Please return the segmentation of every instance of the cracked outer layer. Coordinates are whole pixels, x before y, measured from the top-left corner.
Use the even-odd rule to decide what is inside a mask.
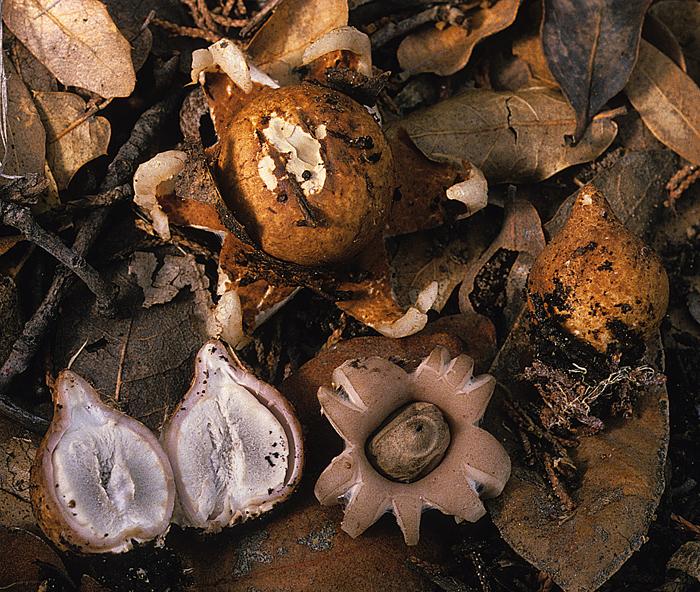
[[[260,515],[288,497],[297,485],[301,475],[303,452],[301,429],[291,405],[278,391],[232,362],[223,344],[216,341],[208,341],[197,354],[194,381],[163,432],[163,444],[172,464],[178,495],[178,503],[174,518],[177,523],[213,532]]]
[[[224,199],[264,251],[277,258],[305,265],[323,265],[348,261],[383,230],[395,185],[391,152],[381,129],[365,108],[341,93],[308,82],[276,89],[264,88],[254,93],[236,115],[226,134],[221,137],[217,176]]]
[[[58,375],[54,389],[54,417],[38,451],[32,470],[32,505],[39,524],[46,535],[61,549],[84,553],[123,552],[132,548],[133,543],[151,540],[167,531],[174,506],[175,490],[170,464],[157,439],[143,424],[102,403],[92,386],[75,373],[66,369]]]
[[[376,357],[347,361],[333,372],[333,388],[320,387],[318,396],[324,414],[345,441],[345,449],[323,472],[315,486],[315,495],[324,506],[346,502],[342,529],[353,537],[359,536],[386,512],[393,512],[408,545],[416,545],[419,539],[421,515],[425,509],[437,509],[459,521],[476,521],[486,513],[479,496],[494,497],[501,493],[510,475],[510,459],[498,440],[478,426],[493,392],[495,381],[490,375],[472,376],[474,361],[464,354],[452,359],[446,349],[438,347],[411,374],[386,359]],[[401,483],[387,479],[374,468],[366,455],[365,444],[382,422],[396,410],[414,401],[431,403],[439,408],[448,424],[451,437],[449,447],[439,464],[423,477],[411,483]]]

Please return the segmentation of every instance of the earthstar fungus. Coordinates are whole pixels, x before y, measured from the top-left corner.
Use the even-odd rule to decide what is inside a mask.
[[[478,427],[493,392],[495,381],[490,375],[473,376],[473,360],[464,354],[452,359],[446,349],[438,347],[410,374],[390,361],[377,357],[347,361],[332,373],[332,387],[320,387],[318,397],[324,413],[345,442],[345,449],[323,472],[315,486],[315,495],[324,506],[346,502],[342,529],[353,537],[360,535],[386,512],[393,512],[408,545],[416,545],[419,539],[421,515],[424,509],[437,509],[445,514],[454,516],[456,521],[476,521],[486,513],[479,496],[494,497],[501,493],[510,475],[510,459],[501,444],[489,433]],[[405,483],[385,476],[375,466],[387,466],[387,459],[368,458],[367,444],[412,404],[417,402],[435,405],[449,427],[449,445],[441,458],[435,453],[411,482]],[[444,449],[444,430],[440,428],[440,419],[434,412],[423,408],[421,419],[413,425],[429,431],[436,440],[426,445],[422,438],[404,429],[407,450],[415,447],[422,453],[427,449],[440,452]],[[408,425],[416,420],[416,413],[407,413]],[[387,447],[388,455],[396,447]]]

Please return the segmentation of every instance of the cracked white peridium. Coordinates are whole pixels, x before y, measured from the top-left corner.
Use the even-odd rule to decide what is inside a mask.
[[[267,141],[266,152],[258,163],[258,171],[261,178],[269,190],[274,191],[277,187],[278,179],[275,173],[275,161],[268,152],[273,149],[282,156],[287,173],[293,175],[302,190],[307,197],[320,192],[323,188],[326,178],[326,167],[321,154],[321,145],[318,138],[319,133],[324,137],[326,132],[325,127],[319,132],[319,126],[316,130],[317,137],[312,136],[298,125],[289,122],[279,116],[273,114],[267,126],[261,131]]]
[[[264,500],[284,485],[289,462],[289,446],[287,434],[276,416],[244,386],[239,383],[225,357],[210,349],[200,354],[202,361],[194,387],[194,397],[189,398],[182,422],[169,446],[169,453],[176,468],[176,482],[186,524],[215,531],[236,521],[257,515]]]

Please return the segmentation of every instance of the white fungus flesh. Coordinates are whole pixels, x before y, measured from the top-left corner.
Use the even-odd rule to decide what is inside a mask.
[[[121,552],[130,549],[134,543],[149,540],[167,531],[174,504],[174,486],[172,472],[168,460],[155,436],[139,422],[103,404],[92,387],[75,373],[66,370],[58,377],[56,389],[56,409],[54,419],[37,458],[35,494],[33,499],[40,524],[50,538],[61,547],[69,546],[83,552]]]
[[[300,430],[288,404],[276,390],[261,382],[241,368],[232,364],[222,344],[213,341],[206,344],[198,354],[194,382],[164,432],[164,444],[172,463],[178,494],[179,505],[175,520],[184,525],[213,531],[256,516],[270,509],[275,502],[288,495],[295,484],[295,477],[300,469]]]

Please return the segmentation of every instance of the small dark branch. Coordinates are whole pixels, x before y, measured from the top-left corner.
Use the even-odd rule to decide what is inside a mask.
[[[279,4],[281,0],[268,0],[259,12],[253,16],[245,27],[241,30],[239,34],[242,39],[250,37],[261,27],[264,22]]]
[[[667,183],[666,188],[669,197],[665,202],[666,207],[673,207],[678,199],[680,199],[687,189],[694,183],[700,179],[700,166],[690,164],[684,166],[675,173]]]
[[[68,211],[86,211],[110,206],[129,200],[133,195],[133,190],[130,184],[123,184],[111,190],[93,195],[89,195],[82,198],[65,203],[65,209]]]
[[[114,315],[116,288],[110,283],[105,281],[95,269],[80,255],[68,247],[54,234],[41,227],[36,221],[28,208],[9,202],[0,200],[0,218],[3,223],[15,228],[24,234],[26,238],[49,253],[78,276],[93,293],[96,297],[98,308],[104,315]]]
[[[240,28],[246,25],[249,19],[243,18],[238,19],[211,12],[209,13],[211,18],[214,22],[227,28]]]
[[[196,38],[203,39],[212,43],[214,43],[220,39],[220,36],[213,33],[207,30],[195,27],[190,27],[179,25],[163,19],[155,18],[152,21],[154,25],[158,26],[172,34],[184,37]]]
[[[19,425],[31,431],[42,434],[48,429],[49,423],[46,419],[33,414],[22,408],[16,405],[2,395],[0,395],[0,415],[10,419]]]
[[[0,370],[0,413],[17,421],[29,429],[42,432],[46,426],[46,421],[33,416],[27,412],[23,414],[14,412],[16,407],[1,393],[6,393],[11,382],[18,375],[26,371],[36,353],[49,326],[56,316],[62,299],[71,285],[74,277],[71,271],[61,266],[56,272],[52,283],[44,299],[29,321],[25,325],[22,333],[13,345],[10,354]],[[166,121],[175,113],[180,101],[180,94],[173,93],[169,98],[144,112],[137,121],[128,140],[120,149],[108,168],[106,176],[100,187],[100,193],[106,193],[124,184],[129,183],[141,158],[147,153]],[[106,207],[92,211],[81,224],[73,244],[73,251],[82,257],[86,255],[93,243],[99,235],[109,215],[109,208]]]
[[[401,21],[395,22],[390,22],[373,33],[370,37],[373,49],[381,47],[396,38],[405,35],[423,25],[432,22],[445,22],[450,24],[462,26],[466,24],[466,18],[462,10],[458,8],[447,6],[433,6]]]
[[[554,460],[548,453],[543,453],[543,460],[547,478],[553,491],[557,497],[564,511],[568,513],[573,512],[576,508],[576,504],[560,481],[556,471]]]

